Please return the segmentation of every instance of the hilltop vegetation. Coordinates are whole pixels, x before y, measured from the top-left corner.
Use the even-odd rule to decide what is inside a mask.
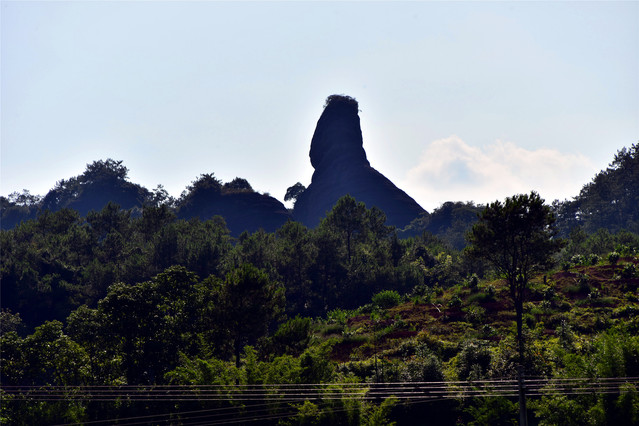
[[[26,189],[23,193],[14,193],[7,197],[0,197],[1,217],[2,229],[12,229],[24,220],[35,219],[38,215],[57,212],[63,209],[71,209],[84,218],[93,213],[99,212],[110,203],[127,212],[133,217],[139,217],[145,207],[164,207],[181,219],[199,218],[205,221],[218,215],[225,217],[227,226],[233,236],[237,236],[244,231],[252,232],[262,229],[272,232],[284,224],[291,216],[282,203],[267,194],[260,194],[253,190],[249,182],[242,178],[236,178],[224,184],[211,173],[200,174],[176,200],[160,185],[152,191],[128,180],[128,169],[119,161],[108,159],[104,161],[100,160],[87,165],[85,172],[79,176],[61,180],[43,197],[31,195]]]

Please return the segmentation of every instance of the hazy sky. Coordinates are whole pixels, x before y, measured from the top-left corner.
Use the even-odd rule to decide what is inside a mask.
[[[80,175],[93,160],[114,158],[130,168],[129,179],[152,190],[160,183],[175,197],[200,174],[212,172],[225,183],[236,177],[246,178],[254,188],[283,200],[286,189],[298,181],[308,186],[313,170],[308,157],[311,138],[326,96],[334,93],[351,95],[359,101],[364,146],[371,164],[430,211],[447,200],[486,202],[534,189],[549,201],[571,197],[615,156],[616,151],[639,141],[639,2],[233,2],[63,1],[31,2],[1,1],[1,195],[24,189],[43,195],[60,179]]]

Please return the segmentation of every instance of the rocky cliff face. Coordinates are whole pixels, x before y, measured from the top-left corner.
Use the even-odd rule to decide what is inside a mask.
[[[318,122],[311,142],[310,155],[311,163],[315,169],[311,184],[297,199],[293,214],[295,219],[311,227],[316,226],[320,221],[342,196],[349,194],[357,200],[365,203],[368,208],[376,206],[387,214],[387,223],[402,229],[425,210],[403,191],[395,186],[392,182],[370,166],[364,150],[357,101],[347,96],[333,95],[328,98],[324,111]]]

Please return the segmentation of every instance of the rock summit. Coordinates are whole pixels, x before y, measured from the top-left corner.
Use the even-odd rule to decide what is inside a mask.
[[[294,218],[307,226],[314,227],[332,208],[340,197],[349,194],[357,200],[365,203],[367,208],[376,207],[384,211],[387,217],[387,224],[402,228],[406,226],[414,219],[425,211],[418,203],[370,165],[364,149],[359,115],[358,102],[352,97],[341,95],[332,95],[327,98],[324,110],[318,121],[311,143],[310,160],[315,170],[309,187],[299,195],[296,201],[293,214]]]

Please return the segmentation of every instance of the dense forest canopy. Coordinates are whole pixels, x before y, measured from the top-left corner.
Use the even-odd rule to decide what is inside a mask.
[[[82,176],[59,182],[44,199],[25,192],[2,199],[3,216],[21,217],[12,228],[0,231],[0,399],[0,422],[10,424],[43,424],[126,420],[186,424],[197,414],[205,423],[258,419],[267,424],[411,424],[426,417],[434,424],[514,424],[518,417],[516,383],[518,363],[525,367],[529,419],[541,425],[563,424],[628,425],[639,424],[639,236],[636,231],[637,145],[619,152],[610,167],[596,176],[574,200],[549,206],[535,194],[534,205],[514,215],[523,220],[537,210],[544,213],[540,235],[559,252],[528,269],[502,270],[489,257],[512,245],[499,221],[487,234],[477,231],[492,212],[525,195],[484,206],[451,202],[419,218],[403,231],[387,226],[384,212],[348,196],[342,197],[314,229],[289,219],[273,231],[257,230],[232,235],[225,217],[180,217],[204,198],[259,196],[241,177],[224,184],[212,174],[201,174],[176,201],[160,186],[152,192],[128,182],[127,169],[115,160],[92,163]],[[140,204],[128,208],[111,202],[85,213],[71,207],[96,187]],[[520,299],[512,299],[512,285],[520,285]],[[549,230],[556,225],[564,236],[562,242]],[[530,254],[530,237],[519,249]],[[477,247],[488,247],[480,257],[472,255]],[[43,209],[45,200],[57,208]]]
[[[555,209],[559,218],[559,222],[565,234],[576,227],[581,226],[588,232],[594,232],[603,227],[613,232],[623,229],[639,233],[639,142],[628,148],[623,148],[618,151],[609,167],[596,175],[591,182],[587,183],[573,200],[555,204]]]

